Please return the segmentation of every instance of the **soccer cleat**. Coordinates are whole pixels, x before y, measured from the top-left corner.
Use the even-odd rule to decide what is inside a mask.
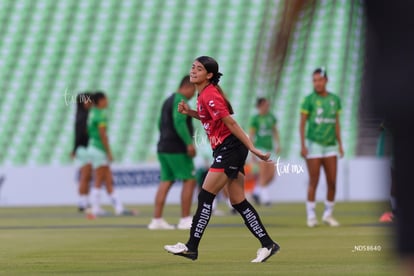
[[[153,230],[171,230],[175,229],[175,226],[167,223],[164,219],[160,218],[158,219],[152,219],[151,223],[148,225],[148,229]]]
[[[340,225],[338,221],[331,216],[327,216],[329,217],[324,217],[323,220],[324,223],[332,227],[336,227]]]
[[[189,251],[189,250],[185,244],[178,242],[180,243],[178,243],[174,245],[165,245],[164,248],[166,251],[170,253],[175,255],[184,257],[190,259],[194,261],[197,260],[198,256],[198,252],[194,251]]]
[[[257,257],[250,262],[254,263],[259,263],[264,262],[280,250],[280,246],[277,244],[275,243],[274,242],[270,248],[265,247],[258,249],[257,253]]]
[[[192,223],[192,217],[184,217],[186,218],[181,218],[177,226],[177,229],[183,230],[187,230],[191,229]]]
[[[316,218],[311,218],[307,219],[307,226],[311,228],[312,228],[318,225],[319,224]]]
[[[394,216],[392,212],[386,212],[380,217],[379,221],[381,222],[388,223],[393,222]]]

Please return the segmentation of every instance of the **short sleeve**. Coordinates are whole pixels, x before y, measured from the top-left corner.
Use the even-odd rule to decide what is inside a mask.
[[[276,116],[272,114],[273,124],[274,125],[278,124],[277,123],[277,117]]]
[[[337,97],[337,103],[338,109],[337,110],[337,114],[340,114],[342,110],[341,101],[339,97]]]
[[[306,97],[302,100],[300,112],[307,115],[310,113],[311,109],[309,97]]]
[[[204,107],[210,115],[213,121],[219,120],[230,115],[227,105],[223,97],[214,95],[213,95],[205,97],[204,100]]]
[[[106,113],[104,112],[100,112],[98,117],[97,119],[97,123],[98,127],[106,127],[107,125],[107,120]]]
[[[252,129],[257,130],[258,128],[257,120],[257,116],[255,115],[251,117],[250,120],[249,125],[250,129]]]

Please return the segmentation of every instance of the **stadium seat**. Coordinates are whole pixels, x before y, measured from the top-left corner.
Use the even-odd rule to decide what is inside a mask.
[[[283,146],[286,155],[296,154],[298,146],[297,128],[300,100],[311,91],[310,73],[315,67],[326,65],[331,78],[330,88],[342,97],[344,138],[349,148],[355,147],[357,128],[356,110],[358,106],[362,56],[361,50],[363,27],[360,4],[356,1],[318,1],[314,19],[310,20],[310,10],[304,11],[295,29],[278,85],[274,81],[276,76],[271,74],[259,74],[266,65],[274,30],[277,26],[276,15],[283,10],[282,1],[248,1],[242,6],[238,0],[214,0],[205,2],[186,0],[167,1],[163,0],[147,1],[111,0],[67,1],[40,0],[36,1],[6,1],[0,5],[0,66],[7,69],[0,74],[0,83],[3,93],[0,99],[0,122],[1,126],[0,146],[8,149],[0,152],[0,164],[22,165],[70,164],[69,154],[73,146],[73,130],[76,105],[72,102],[78,92],[103,90],[110,99],[109,118],[109,135],[116,161],[122,163],[136,163],[156,160],[155,150],[158,137],[157,120],[163,99],[174,91],[183,75],[188,73],[193,59],[201,55],[210,55],[217,59],[224,75],[220,84],[232,102],[238,119],[243,128],[247,129],[249,118],[255,111],[254,102],[258,94],[272,97],[273,111],[278,117]],[[196,121],[196,129],[203,130]]]

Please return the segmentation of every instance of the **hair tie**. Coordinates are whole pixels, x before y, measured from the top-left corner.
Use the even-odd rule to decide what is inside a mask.
[[[215,84],[216,85],[219,83],[220,79],[223,74],[219,72],[215,74],[214,75],[211,79],[211,83]]]

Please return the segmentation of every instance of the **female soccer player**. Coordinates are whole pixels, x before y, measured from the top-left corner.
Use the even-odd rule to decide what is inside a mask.
[[[336,187],[337,161],[338,151],[341,158],[344,153],[341,140],[339,116],[341,109],[341,103],[339,97],[327,91],[326,87],[328,80],[327,72],[322,68],[318,68],[313,73],[313,80],[314,92],[304,98],[302,103],[301,110],[300,128],[301,148],[301,154],[306,160],[309,176],[309,183],[308,187],[306,208],[307,212],[307,225],[314,228],[318,223],[315,212],[315,196],[317,187],[319,180],[320,169],[322,166],[325,172],[328,189],[325,204],[325,210],[322,218],[323,222],[331,226],[339,226],[339,224],[332,215],[334,206]],[[305,137],[305,127],[307,123],[307,131]]]
[[[71,156],[75,161],[76,165],[80,168],[79,171],[79,187],[78,191],[79,195],[79,200],[78,207],[80,212],[85,211],[88,206],[89,184],[91,177],[92,168],[87,152],[88,139],[87,126],[87,122],[89,111],[92,105],[91,93],[79,93],[76,98],[77,108],[76,112],[75,129],[75,138],[74,147]]]
[[[106,214],[100,207],[100,193],[102,184],[105,183],[108,195],[109,195],[116,215],[133,215],[133,212],[125,210],[122,203],[118,198],[113,188],[113,182],[112,173],[110,167],[110,163],[113,159],[111,150],[108,139],[107,132],[108,123],[107,119],[106,110],[108,103],[107,98],[103,92],[98,92],[93,95],[94,108],[91,109],[88,120],[88,132],[89,136],[88,153],[95,171],[94,180],[94,186],[91,192],[91,198],[92,208],[91,212],[92,217]]]
[[[250,126],[250,136],[254,143],[255,147],[265,152],[274,152],[279,155],[281,149],[280,144],[279,134],[276,126],[277,120],[274,115],[269,112],[269,101],[265,98],[259,98],[257,101],[256,106],[258,110],[258,114],[254,115],[251,119]],[[253,196],[254,200],[258,203],[268,206],[271,204],[269,188],[275,174],[276,166],[270,162],[265,162],[258,162],[259,168],[259,175],[258,182],[254,189]],[[277,147],[275,151],[274,142],[276,142]],[[253,162],[257,159],[253,157]]]
[[[221,76],[218,64],[212,57],[202,56],[194,61],[190,72],[191,82],[195,84],[198,91],[197,110],[193,110],[183,101],[178,106],[179,112],[189,115],[201,121],[212,147],[214,160],[204,181],[201,191],[198,196],[198,207],[193,219],[188,242],[184,244],[168,245],[164,247],[168,252],[194,260],[198,259],[198,248],[203,234],[211,217],[213,200],[219,191],[227,184],[230,200],[233,206],[241,215],[250,231],[260,242],[262,247],[257,251],[257,257],[251,262],[264,262],[281,248],[270,238],[255,209],[245,198],[244,185],[244,165],[249,150],[259,158],[265,161],[269,159],[271,153],[264,153],[255,148],[253,144],[246,134],[232,117],[233,111],[232,107],[218,84]]]

